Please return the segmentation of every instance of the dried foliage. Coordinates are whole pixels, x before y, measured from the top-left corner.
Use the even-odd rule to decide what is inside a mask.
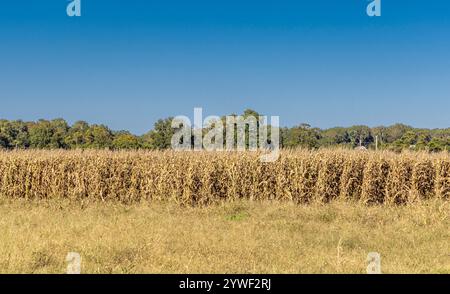
[[[299,150],[283,151],[278,161],[271,163],[262,163],[257,152],[184,152],[162,151],[14,151],[0,152],[0,197],[34,199],[64,198],[87,201],[98,201],[117,200],[125,203],[156,200],[168,201],[186,205],[203,205],[208,203],[241,199],[258,200],[289,200],[297,203],[324,202],[339,198],[368,203],[400,204],[433,197],[448,199],[450,194],[450,156],[446,154],[368,152],[338,149],[326,149],[315,151]]]

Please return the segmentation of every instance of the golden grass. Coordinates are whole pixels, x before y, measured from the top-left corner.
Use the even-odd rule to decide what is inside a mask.
[[[449,202],[438,199],[419,201],[410,205],[380,205],[368,206],[360,202],[336,200],[327,204],[313,203],[305,206],[283,201],[255,201],[243,200],[199,207],[182,207],[173,203],[145,202],[129,205],[113,201],[83,205],[79,201],[61,200],[4,200],[0,201],[0,273],[64,273],[67,265],[65,259],[68,252],[79,252],[82,257],[82,273],[366,273],[366,255],[372,251],[380,252],[383,273],[450,273],[450,237]]]
[[[0,152],[0,197],[11,199],[73,199],[89,202],[116,200],[125,203],[156,200],[188,205],[198,205],[245,199],[254,200],[287,200],[297,203],[328,202],[334,199],[346,199],[368,203],[400,204],[431,198],[448,199],[450,194],[450,155],[446,154],[371,152],[359,152],[350,150],[333,149],[315,151],[299,150],[282,152],[279,160],[273,163],[261,163],[257,153],[247,152],[156,152],[140,151],[122,152],[100,151],[22,151]]]

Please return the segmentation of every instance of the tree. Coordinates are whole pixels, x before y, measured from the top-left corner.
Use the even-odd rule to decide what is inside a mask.
[[[417,133],[413,131],[407,131],[402,137],[394,142],[394,145],[403,149],[404,148],[409,148],[416,145],[418,137]]]
[[[3,148],[8,149],[6,148],[11,148],[13,139],[13,130],[8,120],[0,120],[0,147]]]
[[[17,120],[19,121],[14,121],[13,120],[12,125],[14,132],[14,139],[13,137],[12,145],[16,148],[20,148],[24,149],[29,147],[30,145],[29,135],[28,128],[28,124],[23,122],[24,121]]]
[[[445,141],[445,140],[438,138],[434,138],[429,142],[428,147],[431,152],[438,152],[449,149],[448,148],[448,142]]]
[[[84,121],[78,121],[70,127],[64,119],[42,120],[35,122],[11,121],[0,118],[0,149],[26,148],[47,149],[69,148],[122,149],[135,149],[139,148],[158,149],[170,149],[173,136],[177,130],[172,128],[172,117],[158,120],[154,125],[154,129],[139,138],[126,131],[114,132],[104,125],[90,125]],[[280,144],[284,147],[292,147],[319,148],[323,146],[340,146],[355,147],[359,145],[372,147],[376,135],[382,148],[398,151],[405,149],[426,150],[433,152],[445,150],[450,151],[450,128],[444,129],[420,129],[401,124],[395,124],[388,127],[382,126],[371,128],[363,125],[346,128],[340,127],[325,129],[314,128],[305,123],[291,128],[284,127],[279,129],[280,133]],[[246,148],[250,146],[249,124],[256,124],[257,132],[256,140],[259,146],[260,124],[259,120],[260,114],[252,109],[246,109],[241,116],[244,118],[245,127],[244,131]],[[238,139],[237,128],[237,119],[232,126],[234,133],[233,142],[235,147]],[[226,116],[221,117],[224,128],[223,140],[226,145],[227,133]],[[210,126],[206,126],[201,130],[204,136],[216,126],[213,122]],[[272,129],[269,124],[267,131],[269,144]],[[254,117],[257,121],[250,121],[249,117]],[[194,142],[193,135],[191,131],[191,142]],[[231,117],[238,117],[232,113]],[[208,139],[215,139],[215,136]]]
[[[319,141],[321,138],[320,129],[315,128],[311,128],[311,126],[307,124],[302,124],[292,128],[288,130],[286,136],[284,140],[284,147],[295,147],[312,148],[316,148],[320,147]]]
[[[65,138],[67,134],[68,126],[66,122],[62,119],[57,119],[50,121],[44,120],[40,120],[35,124],[31,126],[29,132],[30,142],[30,146],[33,148],[45,149],[47,148],[51,149],[64,148],[66,147]]]
[[[430,142],[432,138],[430,134],[426,131],[425,132],[419,133],[417,139],[416,146],[416,150],[428,150],[428,145]]]
[[[334,127],[336,128],[333,128],[321,131],[321,136],[320,145],[323,146],[346,145],[351,142],[350,137],[348,133],[346,128],[338,127]]]
[[[113,134],[110,129],[103,125],[92,125],[86,132],[86,143],[87,147],[91,148],[102,149],[107,149],[112,147],[113,140],[114,138]]]
[[[87,133],[88,133],[90,127],[88,123],[84,121],[76,121],[69,130],[67,135],[65,139],[65,144],[71,148],[71,149],[82,148],[86,148],[89,141],[87,137]]]
[[[145,148],[156,149],[167,149],[171,147],[171,139],[175,132],[172,128],[172,121],[174,119],[170,117],[165,119],[160,119],[154,124],[154,129],[143,136],[144,144]]]
[[[358,125],[360,126],[353,126],[349,129],[348,133],[350,138],[350,141],[353,146],[353,147],[360,146],[368,146],[369,144],[373,142],[373,138],[371,134],[371,131],[369,127],[362,125]]]
[[[29,139],[28,124],[23,122],[19,120],[18,121],[14,121],[0,120],[0,148],[10,149],[15,148],[28,148],[30,144]]]
[[[69,129],[69,125],[67,123],[64,119],[55,119],[50,122],[50,126],[52,133],[51,141],[50,144],[50,148],[67,148],[67,144],[65,142],[65,138]]]
[[[383,136],[383,142],[390,143],[392,143],[399,139],[408,131],[413,130],[413,128],[409,126],[402,124],[395,124],[386,128],[385,128]]]
[[[124,149],[133,150],[138,149],[141,147],[141,143],[137,137],[128,132],[123,131],[116,134],[112,143],[114,149]]]

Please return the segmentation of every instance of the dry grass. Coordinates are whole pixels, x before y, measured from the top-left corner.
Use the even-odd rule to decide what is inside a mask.
[[[450,273],[450,234],[449,230],[450,158],[448,154],[361,152],[335,149],[315,151],[284,151],[276,163],[261,163],[257,153],[156,152],[62,151],[18,151],[0,152],[0,273],[62,273],[66,269],[65,256],[70,251],[80,252],[83,258],[83,271],[90,273],[364,273],[366,268],[365,258],[371,250],[382,254],[382,270],[387,273]]]
[[[435,198],[448,199],[450,194],[450,156],[446,154],[407,153],[397,154],[386,152],[363,152],[335,149],[315,151],[283,151],[279,160],[273,163],[261,163],[257,153],[219,152],[147,152],[143,151],[121,152],[97,151],[19,151],[0,153],[0,197],[15,199],[73,199],[89,202],[116,200],[126,203],[138,202],[142,200],[160,200],[181,204],[206,204],[244,199],[255,200],[289,200],[296,203],[327,202],[333,199],[348,199],[368,203],[409,203],[421,199]]]
[[[283,201],[253,201],[243,200],[232,203],[215,204],[203,207],[182,207],[173,203],[148,202],[128,205],[117,202],[95,203],[83,207],[79,201],[59,200],[46,200],[32,201],[20,199],[16,200],[0,200],[0,273],[64,273],[66,267],[65,258],[69,250],[79,252],[82,257],[82,272],[87,273],[366,273],[366,257],[369,252],[376,251],[382,255],[382,272],[387,273],[450,273],[450,237],[449,202],[438,199],[427,200],[404,206],[369,206],[349,201],[333,201],[325,205],[321,204],[299,205]]]

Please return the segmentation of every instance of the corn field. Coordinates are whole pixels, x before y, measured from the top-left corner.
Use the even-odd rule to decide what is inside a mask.
[[[272,163],[261,163],[258,154],[253,152],[198,152],[142,151],[115,152],[109,151],[0,151],[0,198],[46,199],[61,198],[86,201],[107,201],[114,200],[126,203],[141,201],[171,201],[185,205],[200,205],[223,201],[231,201],[239,199],[292,201],[297,203],[326,202],[337,198],[366,203],[379,203],[394,204],[409,203],[420,199],[437,198],[450,199],[450,158],[448,154],[370,152],[336,149],[326,149],[317,151],[298,150],[282,151],[279,159]]]

